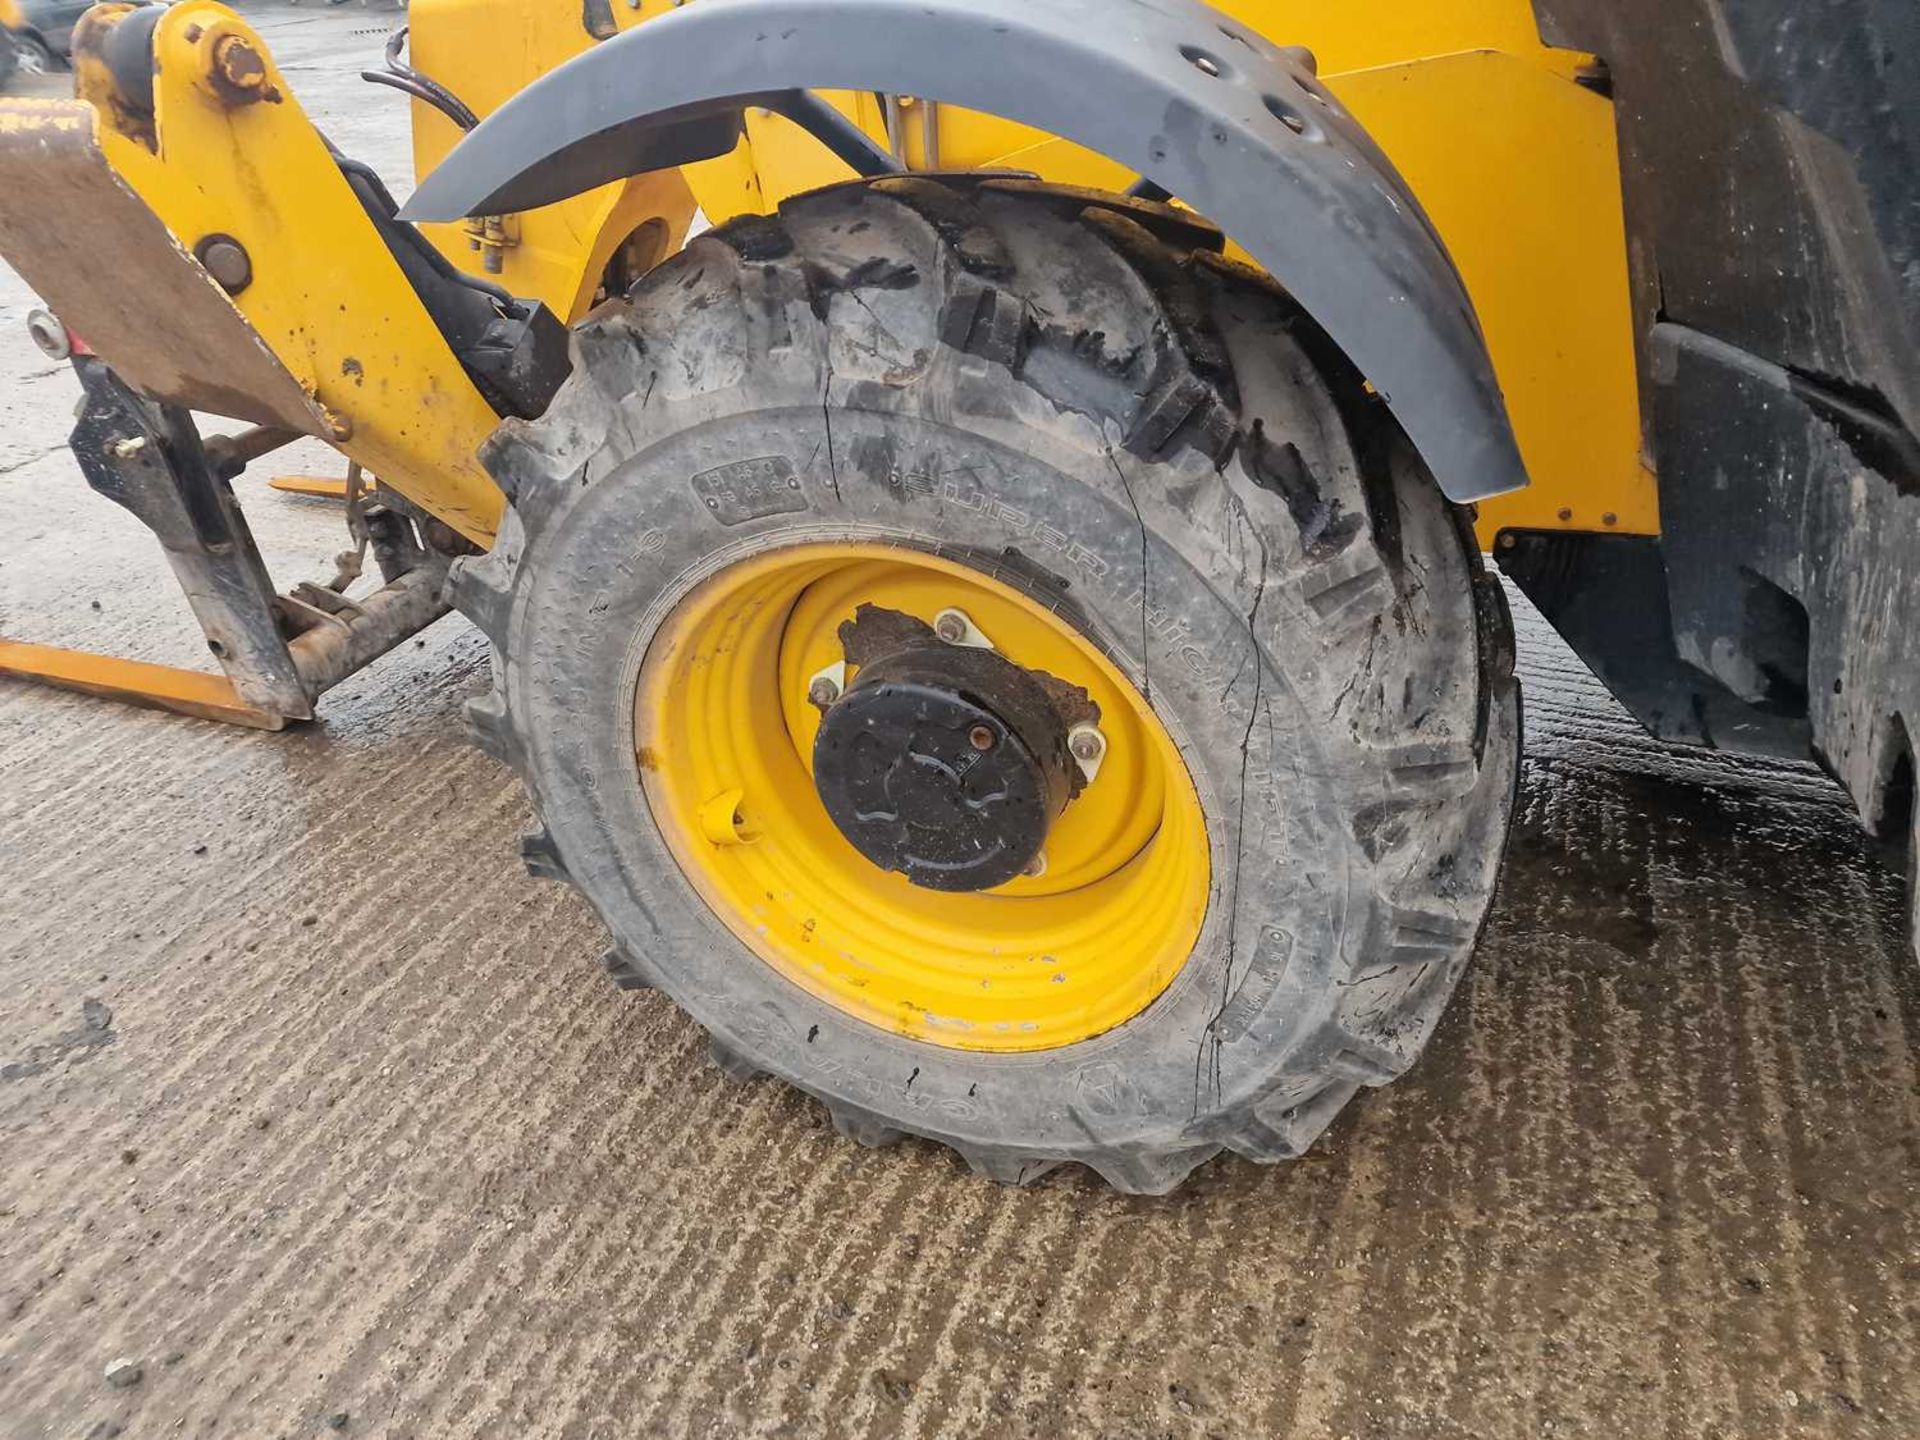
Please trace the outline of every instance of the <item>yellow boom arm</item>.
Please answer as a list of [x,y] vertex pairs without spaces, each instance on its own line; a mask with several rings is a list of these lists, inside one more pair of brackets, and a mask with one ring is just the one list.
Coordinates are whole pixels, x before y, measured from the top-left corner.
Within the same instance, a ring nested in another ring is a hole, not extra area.
[[211,0],[191,0],[159,13],[146,89],[108,61],[110,37],[135,11],[128,5],[100,6],[83,19],[75,38],[76,101],[0,100],[0,250],[70,327],[131,383],[153,398],[326,438],[389,485],[479,544],[492,539],[504,501],[475,456],[498,419],[472,383],[257,36],[236,14]]

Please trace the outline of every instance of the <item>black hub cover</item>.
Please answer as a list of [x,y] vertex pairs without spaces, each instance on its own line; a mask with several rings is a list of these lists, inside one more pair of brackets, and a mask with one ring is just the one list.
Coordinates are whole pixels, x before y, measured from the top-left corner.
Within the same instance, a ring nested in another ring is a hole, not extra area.
[[1041,851],[1051,826],[1082,782],[1068,749],[1068,730],[1092,709],[1083,691],[1014,664],[989,649],[946,644],[914,617],[865,606],[841,631],[849,662],[859,666],[855,682],[825,711],[814,749],[814,777],[823,804],[842,834],[871,861],[928,889],[975,892],[1002,885],[1024,873]]

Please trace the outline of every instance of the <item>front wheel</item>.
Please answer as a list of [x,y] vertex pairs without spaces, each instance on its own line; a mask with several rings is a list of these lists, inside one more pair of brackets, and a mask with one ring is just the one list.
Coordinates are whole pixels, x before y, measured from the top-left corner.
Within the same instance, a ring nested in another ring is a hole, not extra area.
[[15,66],[18,73],[30,75],[42,75],[55,73],[63,68],[58,56],[42,41],[30,34],[12,37],[16,53]]
[[1280,289],[1219,256],[1219,234],[1178,209],[1022,181],[898,177],[822,191],[706,234],[579,329],[576,374],[541,421],[505,426],[488,457],[514,508],[496,551],[457,569],[455,599],[496,642],[496,690],[471,708],[481,738],[525,776],[544,825],[525,841],[531,866],[579,885],[612,930],[615,978],[664,990],[708,1029],[729,1072],[774,1074],[825,1101],[841,1131],[870,1144],[918,1133],[955,1147],[978,1171],[1016,1184],[1076,1160],[1125,1191],[1162,1193],[1223,1148],[1263,1162],[1299,1155],[1358,1088],[1386,1083],[1413,1063],[1466,962],[1493,891],[1517,767],[1518,713],[1505,612],[1463,524],[1359,378]]

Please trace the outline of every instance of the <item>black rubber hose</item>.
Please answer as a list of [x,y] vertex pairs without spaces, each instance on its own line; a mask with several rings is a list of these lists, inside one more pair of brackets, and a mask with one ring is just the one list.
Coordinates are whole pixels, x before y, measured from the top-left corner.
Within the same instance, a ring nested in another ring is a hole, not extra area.
[[471,131],[479,125],[479,118],[470,108],[448,89],[417,70],[404,64],[399,57],[411,27],[401,26],[388,38],[384,51],[385,71],[362,71],[363,80],[397,89],[432,106],[450,119],[463,131]]
[[862,129],[810,91],[796,89],[762,96],[764,106],[799,125],[858,174],[867,178],[902,173],[906,167],[889,152],[876,144]]

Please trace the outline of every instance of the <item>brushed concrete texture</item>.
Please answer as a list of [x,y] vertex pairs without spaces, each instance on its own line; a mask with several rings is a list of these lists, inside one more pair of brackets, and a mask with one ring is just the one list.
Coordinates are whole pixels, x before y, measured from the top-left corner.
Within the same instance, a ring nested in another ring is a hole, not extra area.
[[[1218,1160],[1167,1201],[1119,1198],[1072,1169],[1021,1192],[991,1188],[931,1144],[870,1153],[834,1136],[821,1109],[778,1083],[727,1084],[707,1063],[703,1037],[661,996],[617,992],[600,973],[601,930],[568,890],[524,877],[514,847],[528,810],[512,777],[466,743],[456,710],[484,685],[484,644],[455,617],[329,696],[322,725],[272,738],[5,683],[0,693],[0,1436],[249,1436],[1016,1435],[1395,1437],[1909,1437],[1920,1434],[1920,1224],[1915,1215],[1920,980],[1904,947],[1901,884],[1817,770],[1671,752],[1646,741],[1535,617],[1521,615],[1530,744],[1518,827],[1490,934],[1428,1056],[1404,1084],[1363,1096],[1306,1160],[1277,1170]],[[190,663],[203,653],[154,548],[135,522],[86,491],[62,443],[76,386],[23,338],[24,288],[0,270],[0,633]],[[405,179],[404,102],[354,78],[378,53],[385,11],[256,8],[303,97],[342,147]],[[281,579],[323,576],[343,537],[331,509],[266,491],[264,466],[238,487]],[[130,1386],[105,1378],[118,1359],[140,1366]]]

